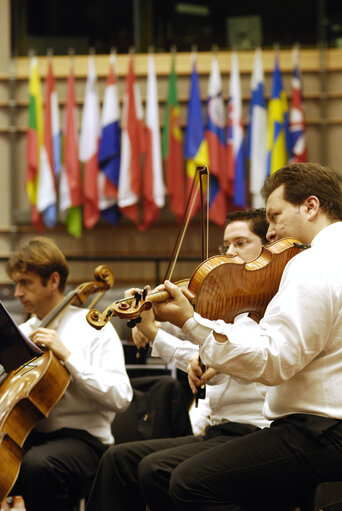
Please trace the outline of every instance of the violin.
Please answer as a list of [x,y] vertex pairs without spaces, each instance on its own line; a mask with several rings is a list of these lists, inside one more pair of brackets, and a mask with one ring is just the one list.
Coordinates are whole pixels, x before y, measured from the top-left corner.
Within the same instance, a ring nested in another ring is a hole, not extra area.
[[[288,261],[302,250],[310,247],[293,238],[285,238],[262,247],[261,254],[251,262],[246,262],[236,256],[213,256],[204,261],[198,266],[189,280],[183,280],[175,283],[178,287],[187,289],[190,301],[196,311],[203,317],[214,320],[221,319],[228,323],[233,321],[238,314],[246,312],[256,321],[260,321],[269,302],[278,290],[283,271]],[[170,294],[166,291],[137,294],[131,297],[118,300],[114,302],[101,313],[95,309],[91,309],[87,314],[86,318],[89,324],[97,329],[101,329],[113,316],[133,320],[139,317],[142,312],[150,309],[154,303],[158,303],[170,299]]]
[[[35,424],[41,419],[47,417],[64,393],[70,381],[70,375],[66,368],[50,350],[46,350],[42,355],[21,366],[17,369],[10,372],[0,387],[0,459],[4,468],[0,472],[0,501],[6,497],[12,488],[19,474],[24,442]],[[74,304],[81,306],[92,293],[102,293],[113,285],[114,279],[112,272],[107,266],[101,265],[94,270],[94,281],[84,283],[68,293],[64,300],[45,317],[41,324],[45,328],[51,326],[58,317],[65,312],[69,305]]]

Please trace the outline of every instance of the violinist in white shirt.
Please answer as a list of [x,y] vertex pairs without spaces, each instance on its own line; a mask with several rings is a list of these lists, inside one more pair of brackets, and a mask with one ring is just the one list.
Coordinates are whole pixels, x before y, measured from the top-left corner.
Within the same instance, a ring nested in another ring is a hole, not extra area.
[[[169,482],[173,471],[178,464],[198,454],[225,443],[234,438],[249,434],[269,425],[262,412],[265,395],[265,386],[258,383],[241,383],[225,374],[218,374],[209,368],[206,374],[209,379],[207,388],[208,402],[205,407],[209,414],[192,428],[198,433],[192,436],[164,439],[157,439],[121,444],[108,449],[102,458],[93,488],[87,504],[87,511],[140,511],[145,511],[146,504],[153,511],[174,509],[169,494]],[[180,329],[170,324],[163,324],[155,320],[151,310],[142,314],[142,320],[133,333],[134,343],[141,348],[149,341],[152,345],[152,356],[157,356],[183,370],[187,371],[190,359],[194,357],[189,368],[192,389],[196,392],[196,386],[192,382],[198,379],[192,372],[198,362],[198,347],[186,340]],[[231,256],[238,256],[247,261],[257,258],[260,254],[262,245],[266,242],[267,223],[264,209],[231,212],[227,217],[223,243],[220,252]],[[200,399],[198,409],[205,405]],[[128,290],[128,296],[132,295],[132,290]],[[205,434],[201,434],[206,425]]]
[[273,422],[270,427],[226,443],[183,462],[174,469],[170,483],[170,494],[175,510],[215,511],[291,510],[303,502],[320,482],[342,480],[342,283],[341,259],[342,255],[342,193],[335,171],[315,163],[291,164],[278,170],[266,180],[262,192],[267,202],[266,210],[269,227],[267,236],[270,241],[291,236],[312,247],[291,258],[285,268],[278,291],[270,302],[259,324],[246,315],[234,323],[208,320],[195,313],[189,302],[177,287],[166,281],[165,286],[173,299],[154,306],[158,316],[182,328],[183,334],[197,346],[203,362],[236,378],[263,383],[268,386],[264,409],[265,417]]

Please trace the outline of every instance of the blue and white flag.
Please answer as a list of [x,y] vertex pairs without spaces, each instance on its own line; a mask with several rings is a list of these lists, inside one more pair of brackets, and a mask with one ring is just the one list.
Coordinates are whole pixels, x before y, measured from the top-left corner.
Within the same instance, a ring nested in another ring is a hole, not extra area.
[[249,112],[249,117],[247,141],[247,155],[250,162],[250,189],[252,206],[257,208],[264,206],[264,202],[260,195],[260,191],[263,185],[267,175],[267,112],[265,94],[264,78],[261,49],[257,47],[255,54],[254,65],[251,82],[251,98]]
[[117,204],[117,197],[119,177],[120,161],[120,142],[119,109],[117,85],[115,70],[115,55],[110,55],[110,69],[104,94],[104,98],[101,123],[101,137],[99,151],[99,164],[100,168],[99,179],[99,207],[102,218],[114,225],[116,225],[120,219],[120,214]]

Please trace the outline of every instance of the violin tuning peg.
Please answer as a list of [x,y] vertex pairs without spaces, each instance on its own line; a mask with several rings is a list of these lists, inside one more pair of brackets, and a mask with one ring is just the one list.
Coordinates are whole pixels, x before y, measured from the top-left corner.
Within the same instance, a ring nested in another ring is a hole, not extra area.
[[144,301],[146,297],[148,292],[148,288],[145,286],[143,290],[142,297],[142,298]]
[[137,307],[142,297],[142,294],[140,292],[136,292],[134,293],[135,301],[135,307]]
[[136,324],[136,320],[134,319],[130,319],[132,320],[127,321],[127,326],[132,329],[133,328],[134,328]]
[[135,323],[138,324],[140,323],[142,319],[140,315],[139,318],[138,316],[135,320]]

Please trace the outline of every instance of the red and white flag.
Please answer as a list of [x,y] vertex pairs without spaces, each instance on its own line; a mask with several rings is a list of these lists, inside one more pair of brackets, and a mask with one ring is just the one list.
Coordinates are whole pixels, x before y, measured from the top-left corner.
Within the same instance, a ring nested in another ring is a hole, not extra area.
[[208,88],[207,117],[206,138],[208,142],[210,177],[209,204],[209,219],[219,225],[224,226],[228,207],[226,194],[224,192],[224,186],[226,178],[227,168],[226,125],[226,118],[223,99],[221,76],[217,57],[213,54],[211,72],[209,77]]
[[153,55],[149,55],[148,62],[147,96],[146,115],[146,152],[144,164],[143,195],[144,200],[143,213],[143,222],[140,229],[145,230],[150,224],[156,220],[159,214],[159,209],[163,207],[165,203],[165,188],[163,180],[160,133],[157,84],[155,72],[155,68]]
[[82,213],[81,208],[83,204],[83,196],[80,165],[78,147],[78,132],[77,109],[75,97],[75,84],[72,60],[67,83],[67,97],[64,124],[64,155],[59,186],[59,209],[61,220],[66,222],[67,226],[68,232],[78,238],[82,236]]
[[308,160],[306,139],[305,132],[304,114],[302,100],[302,93],[301,80],[299,66],[299,49],[296,45],[293,50],[293,64],[292,87],[292,99],[291,103],[289,124],[290,130],[290,157],[289,161],[292,163],[307,162]]
[[118,205],[123,214],[129,218],[137,225],[140,223],[138,205],[141,189],[141,175],[142,155],[144,154],[145,140],[142,103],[138,84],[134,72],[134,67],[133,56],[131,56],[129,64],[129,70],[126,79],[126,85],[124,97],[123,112],[123,118],[121,140],[121,156],[119,177],[118,198]]
[[44,115],[44,139],[42,148],[40,154],[40,166],[39,179],[37,193],[37,209],[42,215],[44,224],[48,227],[53,227],[57,221],[57,200],[56,177],[59,170],[57,167],[60,161],[60,132],[59,121],[58,100],[55,85],[55,80],[53,75],[51,58],[48,59],[48,69],[46,81],[45,106]]
[[240,77],[237,52],[232,52],[230,82],[230,88],[228,104],[228,138],[227,143],[228,165],[227,179],[225,189],[228,196],[231,196],[233,183],[233,200],[235,205],[245,209],[247,200],[246,193],[245,164],[244,163],[244,129]]
[[80,160],[84,165],[84,224],[86,228],[91,229],[97,222],[100,216],[100,212],[98,202],[98,185],[99,173],[98,152],[100,133],[100,115],[99,100],[97,86],[97,80],[94,55],[90,55],[89,59],[88,72],[85,95],[80,140],[80,148],[79,152]]

